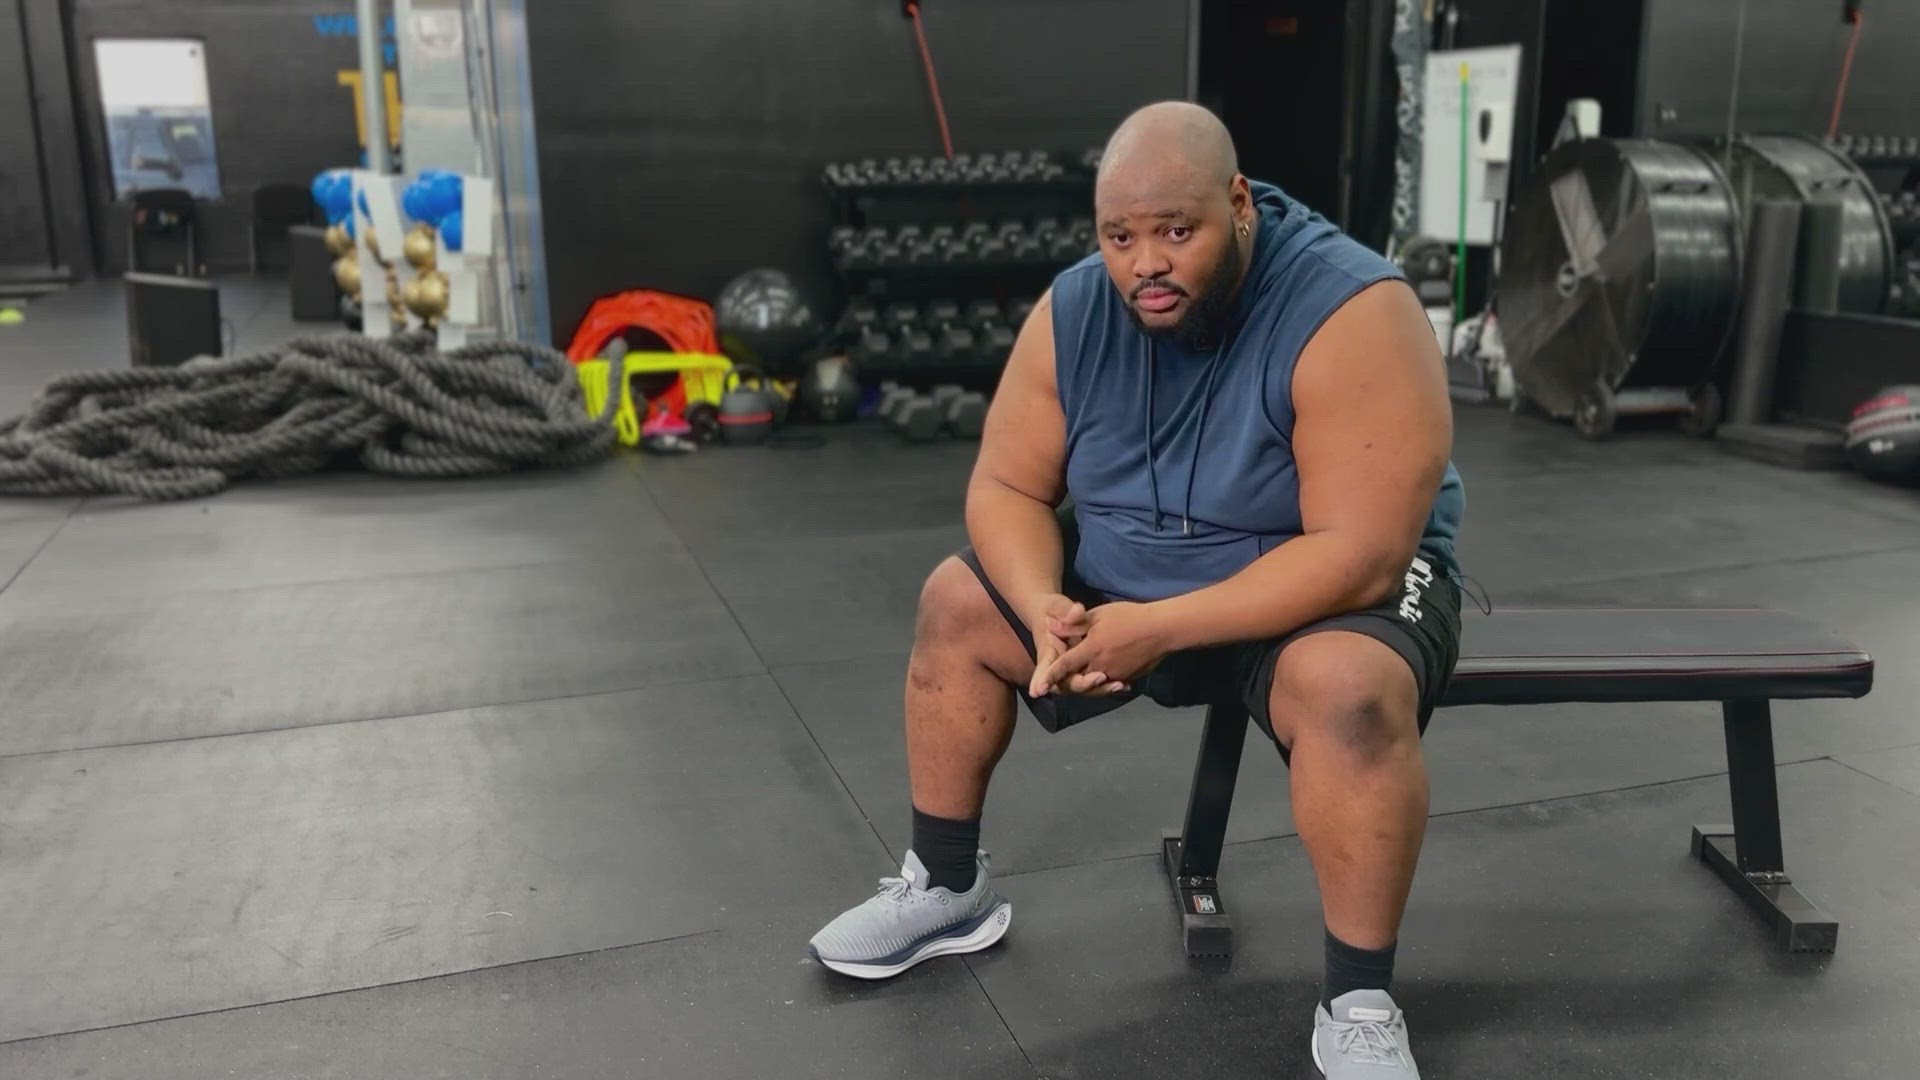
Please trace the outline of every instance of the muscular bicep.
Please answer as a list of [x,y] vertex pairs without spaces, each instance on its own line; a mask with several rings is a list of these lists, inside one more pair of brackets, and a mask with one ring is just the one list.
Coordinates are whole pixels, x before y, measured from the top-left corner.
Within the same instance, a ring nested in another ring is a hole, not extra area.
[[1056,507],[1064,497],[1065,423],[1057,392],[1050,292],[1042,296],[1018,334],[987,416],[972,481],[1003,486]]
[[1328,319],[1303,351],[1293,377],[1294,447],[1305,532],[1336,532],[1350,537],[1357,550],[1401,566],[1416,550],[1451,452],[1452,418],[1443,359],[1430,324],[1411,291],[1402,281],[1383,281],[1359,292]]

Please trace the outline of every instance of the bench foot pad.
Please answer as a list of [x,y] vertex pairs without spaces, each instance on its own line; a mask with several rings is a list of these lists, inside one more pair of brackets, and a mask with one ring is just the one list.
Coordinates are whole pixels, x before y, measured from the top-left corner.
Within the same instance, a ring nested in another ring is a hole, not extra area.
[[1775,930],[1777,947],[1783,951],[1833,953],[1837,945],[1838,923],[1797,890],[1784,872],[1745,872],[1739,867],[1734,831],[1730,826],[1709,825],[1693,827],[1690,849],[1693,856],[1706,863],[1743,898],[1769,920]]
[[1183,878],[1179,875],[1183,840],[1179,834],[1163,834],[1163,863],[1181,919],[1184,949],[1188,957],[1229,957],[1232,952],[1232,925],[1214,878]]

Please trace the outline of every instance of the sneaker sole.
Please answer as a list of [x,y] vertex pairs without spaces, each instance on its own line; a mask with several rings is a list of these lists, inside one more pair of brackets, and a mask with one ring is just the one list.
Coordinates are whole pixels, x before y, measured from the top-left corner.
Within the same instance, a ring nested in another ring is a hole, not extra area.
[[848,976],[870,980],[891,978],[926,960],[945,955],[964,954],[982,951],[1000,941],[1009,929],[1011,918],[1011,904],[1003,901],[988,919],[971,933],[960,937],[936,938],[917,949],[902,961],[887,966],[826,959],[810,947],[813,958],[829,969]]
[[1325,1077],[1326,1071],[1321,1059],[1321,1055],[1318,1046],[1317,1032],[1310,1038],[1310,1046],[1312,1059],[1318,1071]]

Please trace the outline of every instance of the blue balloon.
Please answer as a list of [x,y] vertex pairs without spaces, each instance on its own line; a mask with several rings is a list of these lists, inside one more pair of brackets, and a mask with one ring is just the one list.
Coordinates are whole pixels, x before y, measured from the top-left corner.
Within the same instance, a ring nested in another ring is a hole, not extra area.
[[438,227],[440,236],[448,250],[457,252],[462,250],[464,228],[463,211],[455,210],[442,217]]
[[430,181],[430,200],[427,206],[430,213],[430,220],[437,222],[448,214],[462,210],[463,181],[457,173],[439,172]]
[[346,169],[329,169],[316,176],[310,189],[316,203],[328,213],[346,213],[351,204],[351,177]]
[[364,190],[357,195],[357,205],[361,214],[370,218],[372,217]]
[[402,197],[402,209],[410,220],[426,222],[430,220],[428,215],[429,203],[429,186],[424,179],[417,179],[404,189]]
[[343,216],[342,222],[335,222],[344,224],[345,230],[348,236],[357,239],[357,219],[351,213]]

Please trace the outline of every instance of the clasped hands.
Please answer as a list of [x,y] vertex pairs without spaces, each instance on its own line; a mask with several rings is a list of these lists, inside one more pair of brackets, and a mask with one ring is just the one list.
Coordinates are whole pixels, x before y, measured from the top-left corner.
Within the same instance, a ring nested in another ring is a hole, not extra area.
[[1169,651],[1163,621],[1155,605],[1117,601],[1090,609],[1057,593],[1038,600],[1026,620],[1035,642],[1036,662],[1028,693],[1036,698],[1055,692],[1089,696],[1101,696],[1130,692],[1133,682],[1153,669]]

